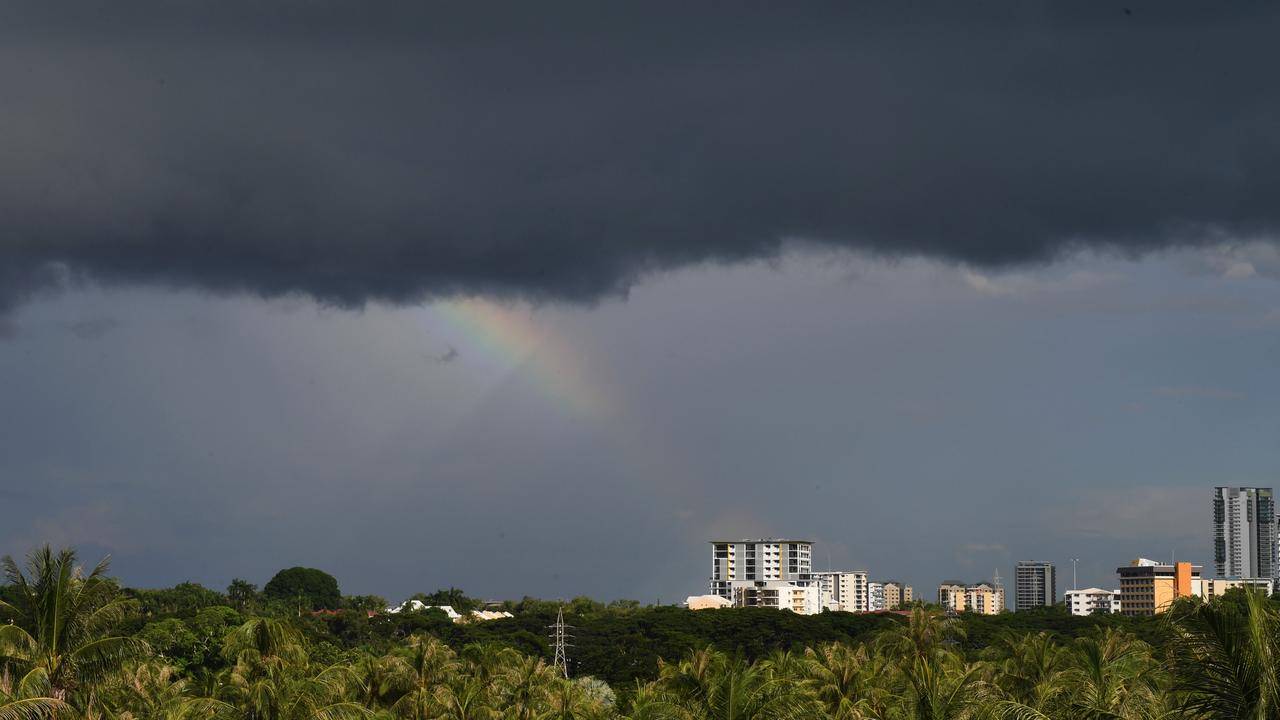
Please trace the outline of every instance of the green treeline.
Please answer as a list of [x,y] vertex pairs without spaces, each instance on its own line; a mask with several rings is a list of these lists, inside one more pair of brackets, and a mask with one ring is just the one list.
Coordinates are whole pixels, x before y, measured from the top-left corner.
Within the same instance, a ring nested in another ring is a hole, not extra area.
[[[565,604],[566,621],[575,626],[569,681],[553,672],[546,634],[560,604],[530,599],[508,605],[515,618],[455,625],[439,610],[387,614],[381,597],[342,596],[333,577],[308,567],[284,570],[261,590],[238,579],[223,593],[188,583],[162,590],[125,590],[106,575],[106,565],[82,570],[73,552],[41,548],[21,564],[4,558],[5,585],[0,585],[0,720],[39,718],[167,719],[406,718],[683,718],[869,718],[933,720],[952,718],[1280,718],[1280,611],[1271,601],[1240,591],[1210,605],[1186,601],[1161,618],[1071,617],[1058,608],[990,617],[963,615],[951,619],[922,606],[908,616],[831,613],[808,617],[772,610],[692,611],[622,602],[606,605],[580,598]],[[479,604],[457,588],[415,597],[467,610]]]

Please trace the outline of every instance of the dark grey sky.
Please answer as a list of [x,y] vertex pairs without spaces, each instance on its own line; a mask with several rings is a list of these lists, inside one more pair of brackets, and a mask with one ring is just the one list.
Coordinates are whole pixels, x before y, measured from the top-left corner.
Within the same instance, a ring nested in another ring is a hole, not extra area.
[[1208,486],[1224,482],[1270,484],[1275,466],[1276,246],[1280,95],[1267,70],[1280,65],[1274,5],[1004,3],[945,10],[829,4],[791,15],[765,5],[702,13],[650,4],[628,10],[585,3],[481,8],[336,2],[122,3],[16,8],[0,27],[0,369],[6,381],[0,425],[0,550],[18,553],[45,539],[111,552],[131,583],[262,581],[281,565],[328,567],[352,590],[398,596],[448,583],[491,596],[588,594],[672,599],[703,588],[708,535],[812,535],[832,561],[927,585],[946,577],[979,578],[1022,557],[1082,557],[1091,583],[1133,554],[1206,556]]

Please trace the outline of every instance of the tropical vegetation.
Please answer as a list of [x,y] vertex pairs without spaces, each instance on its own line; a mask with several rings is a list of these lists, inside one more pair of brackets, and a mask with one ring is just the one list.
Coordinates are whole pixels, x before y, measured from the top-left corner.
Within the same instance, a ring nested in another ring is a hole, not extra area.
[[[526,599],[509,605],[515,619],[455,624],[438,611],[386,613],[380,598],[343,596],[318,570],[291,568],[269,594],[240,579],[222,593],[189,583],[162,590],[128,590],[108,576],[105,562],[86,570],[72,551],[42,547],[21,563],[4,557],[0,602],[0,720],[75,719],[397,720],[712,719],[814,718],[840,720],[1152,720],[1168,718],[1280,718],[1280,609],[1268,598],[1240,591],[1211,603],[1181,601],[1160,619],[1072,618],[1054,609],[989,618],[945,615],[922,604],[901,615],[855,616],[835,612],[808,618],[770,610],[690,611],[625,603],[605,605],[580,598],[563,604]],[[576,626],[569,676],[551,664],[544,627],[561,607]],[[452,587],[423,597],[475,608],[481,603]]]

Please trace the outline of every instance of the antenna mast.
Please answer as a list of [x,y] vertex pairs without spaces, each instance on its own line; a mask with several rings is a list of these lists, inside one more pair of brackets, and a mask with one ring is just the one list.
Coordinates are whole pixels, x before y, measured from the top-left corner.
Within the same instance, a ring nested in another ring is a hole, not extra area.
[[570,677],[567,665],[566,648],[572,646],[570,641],[574,638],[567,631],[574,627],[564,624],[563,607],[558,608],[557,618],[555,624],[547,627],[552,630],[550,636],[554,649],[553,670],[562,675],[566,680]]

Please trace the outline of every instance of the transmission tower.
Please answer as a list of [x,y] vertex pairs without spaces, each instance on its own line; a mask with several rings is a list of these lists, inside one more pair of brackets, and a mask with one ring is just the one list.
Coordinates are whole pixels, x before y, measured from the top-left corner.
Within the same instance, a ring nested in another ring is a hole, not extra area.
[[563,610],[562,606],[558,611],[555,624],[547,627],[552,631],[550,636],[554,649],[553,669],[563,675],[565,679],[569,678],[567,663],[566,649],[573,646],[571,642],[573,636],[567,632],[574,627],[564,624]]

